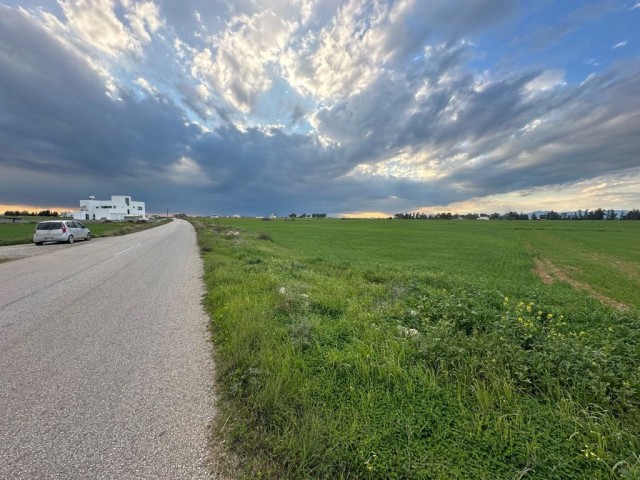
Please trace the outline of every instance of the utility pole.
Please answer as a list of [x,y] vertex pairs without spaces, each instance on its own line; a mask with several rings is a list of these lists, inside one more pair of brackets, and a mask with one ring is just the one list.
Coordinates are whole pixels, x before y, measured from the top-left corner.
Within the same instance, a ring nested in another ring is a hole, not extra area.
[[169,216],[169,212],[167,207],[166,219],[167,218],[168,220]]

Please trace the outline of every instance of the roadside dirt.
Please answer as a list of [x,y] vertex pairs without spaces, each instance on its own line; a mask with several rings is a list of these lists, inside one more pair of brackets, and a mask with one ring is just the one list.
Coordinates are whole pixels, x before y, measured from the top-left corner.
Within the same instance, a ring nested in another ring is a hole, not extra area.
[[37,246],[31,243],[27,244],[23,244],[6,246],[0,246],[0,262],[5,262],[47,253],[56,250],[67,248],[69,248],[69,244],[46,244],[41,246]]

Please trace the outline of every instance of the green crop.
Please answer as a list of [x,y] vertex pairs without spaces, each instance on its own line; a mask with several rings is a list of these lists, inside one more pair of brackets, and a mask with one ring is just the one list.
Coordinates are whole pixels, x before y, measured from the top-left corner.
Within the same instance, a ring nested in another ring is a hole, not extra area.
[[527,222],[299,220],[293,221],[224,220],[225,226],[202,219],[194,219],[204,260],[208,292],[205,298],[216,352],[221,412],[215,434],[239,455],[245,476],[263,478],[536,478],[637,478],[640,474],[640,349],[639,280],[640,246],[637,241],[640,225],[618,222]]

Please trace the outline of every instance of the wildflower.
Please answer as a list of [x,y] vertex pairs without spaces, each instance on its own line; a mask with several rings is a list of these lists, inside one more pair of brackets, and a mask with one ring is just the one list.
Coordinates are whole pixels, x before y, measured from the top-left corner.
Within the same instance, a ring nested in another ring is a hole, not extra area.
[[416,338],[420,336],[420,332],[417,329],[413,328],[408,328],[404,326],[400,325],[399,324],[398,329],[398,330],[400,334],[407,337]]
[[550,320],[553,318],[553,314],[552,313],[548,313],[550,314],[547,314],[547,319]]
[[591,451],[590,447],[587,445],[585,445],[585,447],[582,451],[587,459],[599,459],[598,455],[595,452]]
[[370,457],[363,463],[366,465],[367,470],[371,472],[372,471],[374,470],[374,466],[373,464],[377,458],[377,456],[375,452],[371,452],[371,453]]
[[532,311],[532,305],[530,304],[526,306],[526,308],[527,312],[531,313]]

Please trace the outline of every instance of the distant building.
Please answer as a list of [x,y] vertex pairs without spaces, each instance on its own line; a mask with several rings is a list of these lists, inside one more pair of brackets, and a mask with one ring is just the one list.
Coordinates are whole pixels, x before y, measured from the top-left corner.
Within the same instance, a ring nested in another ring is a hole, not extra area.
[[77,220],[108,220],[112,221],[135,220],[139,220],[146,219],[145,202],[133,201],[130,196],[111,196],[111,200],[96,200],[94,196],[90,196],[88,200],[80,200],[80,210],[73,212],[73,218]]
[[490,220],[490,218],[485,216],[480,216],[476,219],[479,220],[485,221]]

